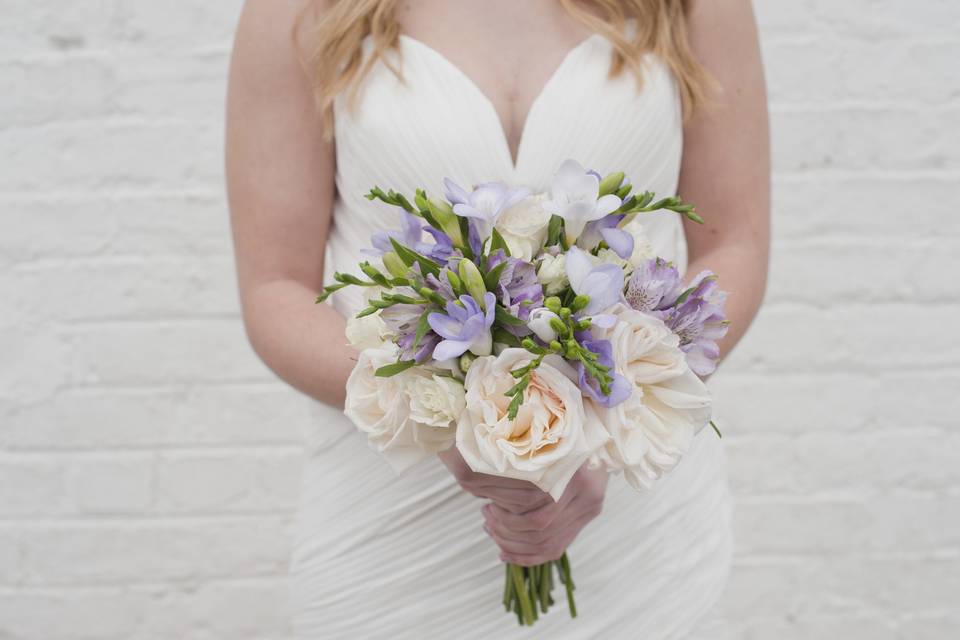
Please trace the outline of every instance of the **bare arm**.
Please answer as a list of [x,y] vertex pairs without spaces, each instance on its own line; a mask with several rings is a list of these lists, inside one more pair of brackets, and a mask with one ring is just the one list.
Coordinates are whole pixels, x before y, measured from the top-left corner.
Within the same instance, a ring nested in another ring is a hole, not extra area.
[[344,319],[329,306],[313,304],[323,278],[323,256],[332,214],[334,161],[333,144],[323,140],[308,81],[299,64],[291,35],[301,2],[288,0],[247,0],[239,23],[231,66],[227,107],[226,154],[227,182],[243,316],[250,342],[263,361],[286,382],[319,400],[342,407],[345,382],[356,354],[345,344]]
[[726,356],[744,334],[755,316],[764,295],[769,260],[770,186],[769,137],[766,93],[755,22],[750,0],[698,0],[692,3],[688,28],[694,53],[719,84],[719,90],[713,94],[713,103],[695,114],[685,126],[685,138],[679,192],[685,200],[695,203],[707,224],[684,222],[689,251],[688,276],[692,276],[708,268],[720,276],[720,289],[728,291],[727,311],[731,324],[728,334],[719,344],[722,357]]

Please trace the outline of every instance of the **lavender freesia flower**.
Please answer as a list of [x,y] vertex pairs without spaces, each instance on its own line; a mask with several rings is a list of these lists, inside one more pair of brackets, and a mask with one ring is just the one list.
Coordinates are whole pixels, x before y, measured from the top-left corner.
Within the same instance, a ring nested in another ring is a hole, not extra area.
[[718,289],[717,278],[711,271],[703,271],[691,283],[692,290],[683,301],[665,313],[663,320],[680,338],[680,348],[686,353],[688,365],[697,375],[704,376],[713,373],[720,354],[716,342],[726,334],[729,325],[723,307],[727,295]]
[[640,311],[648,313],[672,307],[681,293],[681,281],[679,272],[673,265],[659,258],[655,258],[639,264],[632,273],[627,285],[625,295],[628,304],[633,308]]
[[484,239],[489,236],[494,225],[502,212],[526,198],[530,193],[529,189],[523,188],[513,189],[500,182],[488,182],[479,184],[472,192],[468,192],[451,180],[444,178],[445,197],[452,203],[454,212],[460,216],[470,218],[476,222],[478,234]]
[[487,292],[484,297],[483,307],[469,295],[461,295],[458,302],[448,302],[445,309],[446,313],[435,312],[429,314],[427,320],[432,330],[442,338],[433,351],[433,359],[440,361],[458,357],[468,351],[479,356],[491,355],[492,347],[492,339],[491,328],[494,320],[496,299],[493,293]]
[[[403,211],[401,219],[401,230],[391,230],[375,233],[371,238],[372,249],[364,249],[363,253],[380,256],[393,250],[391,239],[425,256],[437,261],[445,261],[453,251],[453,245],[451,239],[444,233],[428,225],[423,225],[418,217]],[[423,242],[423,234],[424,230],[434,238],[434,243]]]
[[581,343],[583,347],[598,355],[598,363],[610,368],[609,372],[613,379],[610,385],[609,394],[604,394],[597,380],[588,375],[582,362],[577,365],[580,388],[597,403],[607,408],[613,407],[627,400],[632,392],[632,386],[626,378],[614,370],[615,366],[612,345],[608,340],[583,339]]
[[573,244],[583,231],[587,223],[600,219],[617,210],[623,204],[620,198],[612,194],[599,196],[600,179],[595,172],[589,172],[573,159],[564,161],[555,175],[550,190],[550,199],[544,203],[544,208],[551,213],[564,219],[565,234],[568,243]]
[[379,315],[391,333],[396,335],[396,341],[400,349],[401,359],[413,359],[420,364],[429,359],[434,348],[440,341],[439,337],[430,330],[425,334],[414,349],[415,338],[419,320],[424,310],[420,305],[408,304],[396,304],[382,310]]
[[[543,288],[537,276],[536,269],[532,264],[517,258],[507,257],[502,250],[497,250],[488,259],[487,268],[492,269],[502,262],[507,262],[499,277],[496,294],[502,305],[513,315],[523,321],[527,320],[532,309],[541,306],[544,298],[543,293]],[[527,335],[530,331],[525,327],[520,326],[516,327],[508,325],[504,328],[516,335]]]
[[628,232],[617,227],[625,215],[622,214],[611,214],[587,224],[577,241],[577,246],[589,251],[595,248],[601,241],[605,242],[619,257],[625,260],[629,259],[634,249],[634,237]]
[[567,253],[565,265],[571,288],[576,294],[589,296],[589,303],[583,310],[584,315],[599,314],[623,298],[624,275],[622,270],[619,266],[607,263],[595,265],[587,253],[574,246]]

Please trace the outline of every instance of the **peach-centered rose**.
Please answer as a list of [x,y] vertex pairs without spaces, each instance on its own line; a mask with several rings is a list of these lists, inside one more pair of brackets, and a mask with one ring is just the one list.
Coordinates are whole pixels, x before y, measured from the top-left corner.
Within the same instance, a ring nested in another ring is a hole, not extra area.
[[473,362],[465,378],[466,408],[457,424],[456,443],[465,461],[476,472],[530,481],[557,500],[576,471],[605,441],[607,436],[593,412],[585,409],[580,389],[572,380],[573,370],[560,358],[546,360],[533,372],[517,416],[512,420],[507,416],[510,399],[505,394],[516,382],[510,372],[529,363],[534,357],[524,349],[510,348],[495,356],[480,357]]

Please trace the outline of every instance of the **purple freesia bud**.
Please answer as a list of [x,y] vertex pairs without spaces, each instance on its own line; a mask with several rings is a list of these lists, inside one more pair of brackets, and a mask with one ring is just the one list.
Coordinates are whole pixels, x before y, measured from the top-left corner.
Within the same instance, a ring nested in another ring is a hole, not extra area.
[[729,325],[723,307],[727,293],[718,290],[717,277],[710,271],[702,271],[691,283],[692,291],[684,300],[665,313],[663,320],[680,338],[680,348],[686,353],[688,365],[697,375],[704,376],[714,372],[720,353],[716,342],[726,334]]
[[446,313],[434,312],[429,314],[427,320],[431,329],[442,338],[433,351],[433,359],[440,361],[461,356],[467,351],[479,356],[491,355],[492,347],[492,339],[491,328],[494,320],[496,299],[493,293],[487,292],[484,296],[483,307],[469,295],[461,295],[458,302],[448,302],[445,309]]
[[658,257],[644,262],[637,266],[631,275],[626,288],[625,297],[628,304],[634,309],[648,313],[658,310],[666,309],[675,303],[681,292],[681,283],[679,271],[671,264]]
[[583,315],[592,315],[600,313],[622,299],[623,295],[624,277],[623,271],[619,266],[607,263],[595,265],[587,253],[574,246],[567,253],[565,264],[570,285],[576,294],[589,296],[589,303],[583,310]]
[[607,408],[613,407],[627,400],[632,392],[632,387],[628,380],[614,370],[615,363],[611,343],[607,340],[597,340],[588,339],[580,341],[583,347],[598,355],[598,363],[610,368],[609,373],[612,377],[609,394],[604,394],[597,380],[588,375],[582,361],[577,364],[580,388],[597,403]]

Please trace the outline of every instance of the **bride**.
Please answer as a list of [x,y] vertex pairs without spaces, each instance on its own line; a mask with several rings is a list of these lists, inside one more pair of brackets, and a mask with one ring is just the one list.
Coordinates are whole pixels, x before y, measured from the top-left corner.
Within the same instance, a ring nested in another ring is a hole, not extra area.
[[[763,296],[768,258],[769,171],[766,99],[755,25],[749,0],[327,0],[248,0],[238,26],[228,97],[227,175],[243,315],[251,344],[280,378],[324,404],[342,408],[345,381],[357,355],[346,343],[344,318],[363,303],[345,292],[330,305],[313,304],[326,275],[353,268],[371,233],[399,224],[391,209],[362,198],[372,185],[440,194],[444,176],[462,184],[498,180],[542,191],[563,159],[572,158],[602,174],[622,170],[640,188],[693,201],[708,223],[693,226],[668,213],[643,218],[654,251],[695,273],[708,266],[720,275],[733,325],[720,347],[726,355],[747,329]],[[291,566],[294,632],[303,638],[714,638],[724,633],[715,606],[726,580],[731,556],[730,507],[721,441],[706,428],[680,465],[645,494],[637,494],[620,478],[581,468],[558,503],[531,484],[472,473],[454,449],[398,478],[343,416],[331,412],[314,426],[304,471]],[[529,566],[557,558],[569,546],[575,564],[579,617],[571,620],[562,601],[532,629],[521,628],[497,606],[502,586],[502,559]]]

